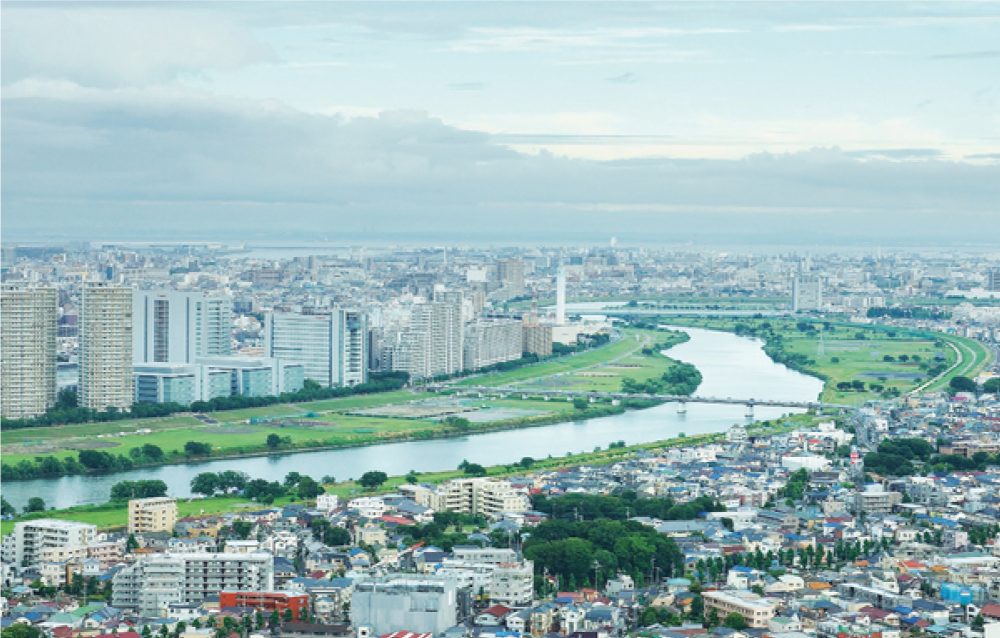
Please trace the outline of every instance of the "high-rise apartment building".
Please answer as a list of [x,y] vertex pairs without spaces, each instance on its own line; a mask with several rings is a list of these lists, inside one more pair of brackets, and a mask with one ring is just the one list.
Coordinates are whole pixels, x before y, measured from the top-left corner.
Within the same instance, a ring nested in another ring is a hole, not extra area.
[[368,329],[366,314],[358,309],[336,308],[330,312],[314,314],[270,313],[265,317],[264,343],[266,356],[289,362],[302,363],[305,378],[313,380],[326,387],[358,385],[367,382],[368,362]]
[[132,373],[133,323],[133,289],[104,282],[84,284],[81,296],[79,369],[80,375],[79,406],[96,410],[104,410],[110,407],[126,409],[134,403],[134,385]]
[[988,272],[987,283],[987,290],[993,292],[1000,292],[1000,269],[995,269]]
[[198,356],[223,356],[232,354],[232,299],[227,296],[212,296],[195,292],[159,291],[135,291],[133,313],[133,351],[134,363],[193,363]]
[[56,376],[57,290],[50,288],[33,288],[4,285],[0,291],[0,395],[0,415],[6,418],[32,417],[42,414],[56,402]]
[[13,532],[3,539],[2,557],[5,563],[19,565],[32,564],[40,560],[42,551],[53,548],[80,547],[95,542],[97,534],[96,525],[53,519],[38,519],[15,523]]
[[465,328],[464,347],[464,370],[474,370],[499,363],[519,359],[522,355],[522,322],[514,319],[498,319],[490,320],[482,319],[471,323]]
[[412,380],[460,372],[463,368],[464,348],[464,335],[462,315],[463,296],[461,292],[436,291],[432,302],[414,305],[407,330],[399,335],[399,340],[392,350],[392,369],[408,372]]
[[793,280],[792,297],[793,312],[804,311],[810,311],[821,310],[823,306],[822,283],[821,277],[814,275],[800,275]]
[[525,265],[523,261],[519,259],[505,259],[497,261],[497,272],[498,278],[502,285],[507,288],[511,297],[522,297],[525,293],[524,277],[525,269]]
[[522,328],[522,351],[541,356],[548,356],[552,354],[552,337],[553,331],[552,326],[542,325],[535,323],[525,323]]

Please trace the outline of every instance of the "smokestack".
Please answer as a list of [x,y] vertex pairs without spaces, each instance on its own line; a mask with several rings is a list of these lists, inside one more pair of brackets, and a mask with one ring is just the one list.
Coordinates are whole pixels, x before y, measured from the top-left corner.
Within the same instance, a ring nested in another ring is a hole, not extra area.
[[560,266],[557,272],[557,288],[556,311],[556,325],[564,325],[566,321],[565,311],[566,297],[566,276],[565,269]]

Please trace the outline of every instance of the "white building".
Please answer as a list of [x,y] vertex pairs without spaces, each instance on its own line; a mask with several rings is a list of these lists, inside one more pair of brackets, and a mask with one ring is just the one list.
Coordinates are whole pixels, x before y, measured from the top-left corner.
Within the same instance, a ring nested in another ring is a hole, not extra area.
[[236,554],[228,553],[190,553],[157,555],[144,558],[118,572],[113,579],[112,605],[142,615],[155,617],[166,614],[170,605],[181,604],[200,604],[209,596],[225,590],[236,591],[265,591],[273,589],[273,556],[266,553]]
[[96,540],[97,531],[95,525],[54,519],[38,519],[15,523],[13,532],[3,539],[2,552],[4,562],[20,566],[33,564],[39,560],[43,551],[54,548],[76,547],[88,545]]
[[460,372],[463,368],[463,347],[464,335],[462,315],[463,297],[461,292],[435,291],[433,301],[412,306],[408,327],[397,336],[398,340],[392,350],[392,369],[409,373],[411,379],[419,379]]
[[792,294],[792,300],[793,312],[822,310],[823,306],[823,299],[822,280],[819,276],[813,275],[801,275],[793,279]]
[[317,495],[316,504],[317,509],[323,512],[328,512],[336,510],[339,504],[339,497],[335,494],[325,493],[318,496]]
[[148,363],[193,363],[199,356],[231,355],[232,350],[232,299],[227,296],[212,296],[196,292],[162,291],[135,291],[133,299],[133,359],[135,364]]
[[268,396],[301,390],[304,382],[304,368],[300,363],[264,357],[216,356],[199,358],[193,364],[137,364],[134,369],[136,402],[158,403],[171,401],[186,405],[194,401],[204,401],[221,396]]
[[493,515],[505,512],[523,512],[529,510],[530,502],[526,492],[513,487],[509,481],[487,478],[464,478],[450,480],[438,486],[436,492],[430,495],[428,507],[436,511],[453,511],[463,513]]
[[56,402],[56,377],[57,291],[52,288],[30,288],[3,284],[0,294],[0,394],[0,415],[6,418],[32,417],[42,414]]
[[384,501],[378,497],[357,497],[348,502],[347,507],[348,510],[357,511],[361,517],[368,518],[379,518],[385,514],[386,508]]
[[822,456],[810,455],[799,455],[797,456],[786,456],[782,457],[781,463],[783,467],[791,471],[796,471],[804,467],[809,472],[825,470],[831,465],[830,460]]
[[127,409],[134,403],[134,384],[132,376],[133,354],[133,289],[126,287],[117,286],[104,282],[84,284],[82,291],[79,336],[80,345],[79,366],[80,381],[79,406],[100,411],[110,407]]
[[513,608],[522,608],[530,606],[533,602],[534,582],[533,561],[526,560],[521,562],[508,562],[497,565],[493,572],[490,587],[490,598],[493,603]]
[[464,348],[464,370],[474,370],[495,364],[518,359],[522,356],[523,339],[521,322],[513,319],[501,319],[487,320],[483,319],[474,322],[465,327]]
[[330,312],[316,314],[270,313],[265,318],[264,339],[265,354],[270,357],[301,363],[304,369],[305,378],[313,380],[325,387],[358,385],[367,382],[368,360],[368,335],[367,316],[361,311],[356,309],[336,308]]

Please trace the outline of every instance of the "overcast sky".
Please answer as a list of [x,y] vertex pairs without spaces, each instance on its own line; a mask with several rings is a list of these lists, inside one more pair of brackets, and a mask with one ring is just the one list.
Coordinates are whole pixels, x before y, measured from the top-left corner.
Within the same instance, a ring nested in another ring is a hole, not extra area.
[[920,245],[1000,242],[1000,3],[734,3],[363,3],[21,4],[2,3],[2,222],[3,240],[212,238],[226,241],[290,238],[483,242],[663,241]]

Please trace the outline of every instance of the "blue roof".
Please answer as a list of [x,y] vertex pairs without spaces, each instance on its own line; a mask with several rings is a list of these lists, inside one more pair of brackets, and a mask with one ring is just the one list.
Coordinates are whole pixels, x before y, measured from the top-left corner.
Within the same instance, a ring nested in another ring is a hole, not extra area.
[[735,566],[731,568],[731,571],[734,571],[744,573],[752,573],[754,570],[751,568],[743,566]]

